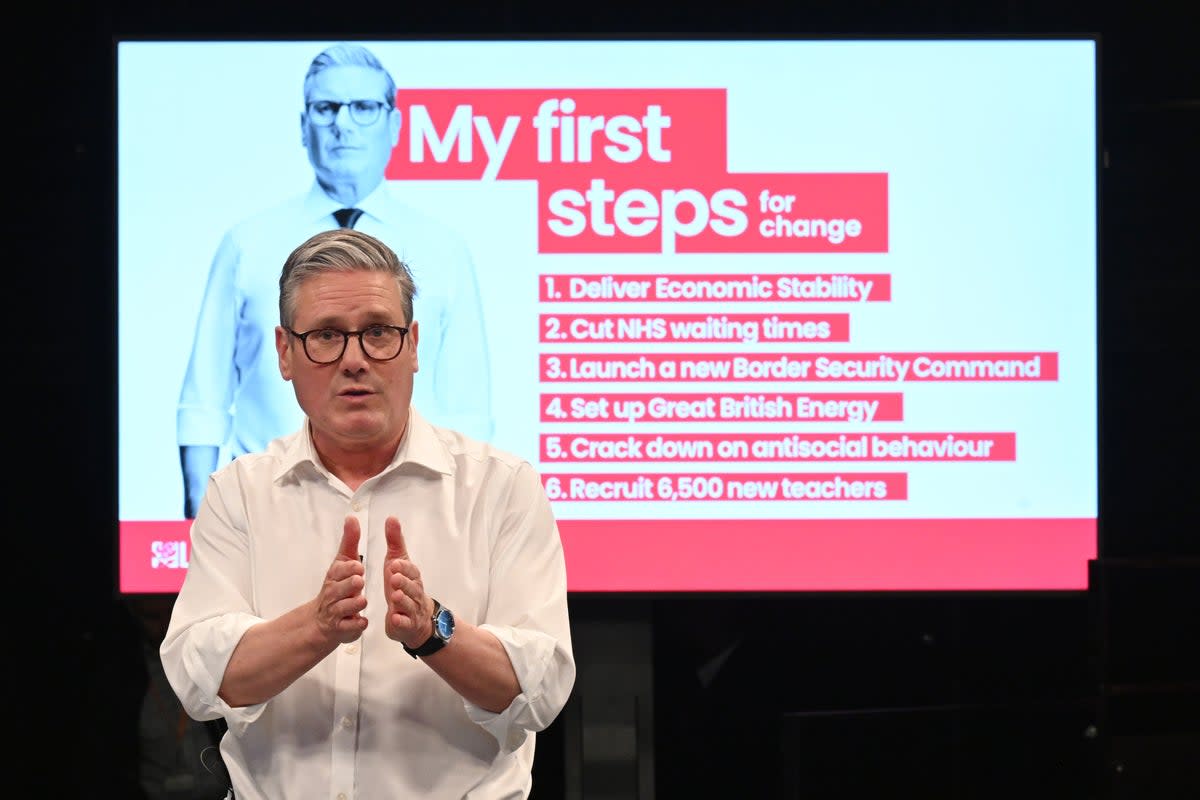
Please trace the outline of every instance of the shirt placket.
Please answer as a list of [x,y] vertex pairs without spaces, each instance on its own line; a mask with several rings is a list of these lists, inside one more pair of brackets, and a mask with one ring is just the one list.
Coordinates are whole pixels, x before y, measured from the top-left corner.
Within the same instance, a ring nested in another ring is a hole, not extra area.
[[[358,731],[360,702],[360,679],[364,640],[360,639],[339,646],[335,662],[332,746],[331,782],[333,800],[351,800],[355,795],[355,754]],[[368,501],[357,492],[351,500],[347,511],[354,514],[359,522],[361,534],[359,549],[361,554],[366,552],[366,532],[368,528]]]

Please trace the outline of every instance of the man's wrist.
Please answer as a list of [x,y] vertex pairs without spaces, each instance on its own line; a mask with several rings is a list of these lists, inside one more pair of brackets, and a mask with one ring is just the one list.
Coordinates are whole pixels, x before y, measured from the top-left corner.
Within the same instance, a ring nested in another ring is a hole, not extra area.
[[433,613],[429,618],[430,622],[430,635],[416,647],[411,647],[402,641],[403,648],[414,658],[427,656],[437,652],[448,644],[454,632],[455,622],[452,612],[435,599]]

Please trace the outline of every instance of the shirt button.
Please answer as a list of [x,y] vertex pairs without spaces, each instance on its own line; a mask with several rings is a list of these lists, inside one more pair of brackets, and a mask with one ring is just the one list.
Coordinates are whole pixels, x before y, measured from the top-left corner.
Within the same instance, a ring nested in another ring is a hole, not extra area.
[[347,800],[347,795],[344,793],[340,793],[336,796],[336,800]]
[[347,729],[351,728],[353,725],[353,720],[348,714],[342,718],[340,723],[342,728]]
[[358,644],[351,644],[346,647],[346,653],[353,655],[353,654],[357,653],[358,649]]
[[358,512],[362,510],[362,503],[356,501],[352,503],[351,507],[353,511]]

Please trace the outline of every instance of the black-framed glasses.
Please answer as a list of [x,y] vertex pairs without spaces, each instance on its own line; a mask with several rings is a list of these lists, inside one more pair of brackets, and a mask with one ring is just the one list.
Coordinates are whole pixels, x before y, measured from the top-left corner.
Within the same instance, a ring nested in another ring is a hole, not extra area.
[[319,364],[329,364],[338,361],[344,354],[350,336],[357,336],[362,350],[368,358],[378,361],[387,361],[398,357],[410,328],[390,325],[371,325],[361,330],[349,331],[332,328],[315,329],[305,332],[297,332],[290,328],[285,328],[291,335],[301,340],[305,354],[312,361]]
[[349,111],[349,116],[354,123],[364,126],[372,124],[378,119],[383,108],[388,106],[387,102],[369,99],[358,99],[342,101],[321,100],[306,102],[306,108],[310,121],[317,126],[328,126],[333,123],[342,107],[347,107]]

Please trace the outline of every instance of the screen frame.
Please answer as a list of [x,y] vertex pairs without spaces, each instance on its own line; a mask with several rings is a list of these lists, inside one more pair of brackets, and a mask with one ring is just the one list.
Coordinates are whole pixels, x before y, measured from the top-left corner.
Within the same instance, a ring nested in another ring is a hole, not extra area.
[[[352,40],[367,44],[393,42],[536,42],[581,41],[617,42],[624,41],[656,42],[701,41],[708,42],[745,41],[822,42],[841,41],[885,42],[909,41],[1087,41],[1093,44],[1094,107],[1095,255],[1095,327],[1094,336],[1096,363],[1095,397],[1096,487],[1096,556],[1106,552],[1105,529],[1104,354],[1104,255],[1100,231],[1104,194],[1101,64],[1101,36],[1095,33],[1014,35],[1010,34],[967,35],[859,34],[853,35],[755,36],[634,34],[534,35],[522,37],[503,35],[428,35],[305,36],[240,33],[234,36],[115,34],[111,41],[113,103],[111,204],[113,293],[113,364],[119,363],[119,342],[117,332],[117,271],[119,267],[118,214],[118,121],[116,109],[118,52],[120,44],[132,42],[294,42]],[[1062,589],[916,589],[650,590],[643,591],[591,590],[572,592],[591,596],[637,598],[660,596],[676,598],[734,595],[746,598],[797,595],[912,596],[1063,595],[1087,591],[1086,587]],[[112,536],[112,569],[114,592],[118,596],[156,593],[121,591],[119,533]],[[113,381],[113,442],[119,441],[119,386]],[[114,484],[119,485],[119,456],[114,445]]]

